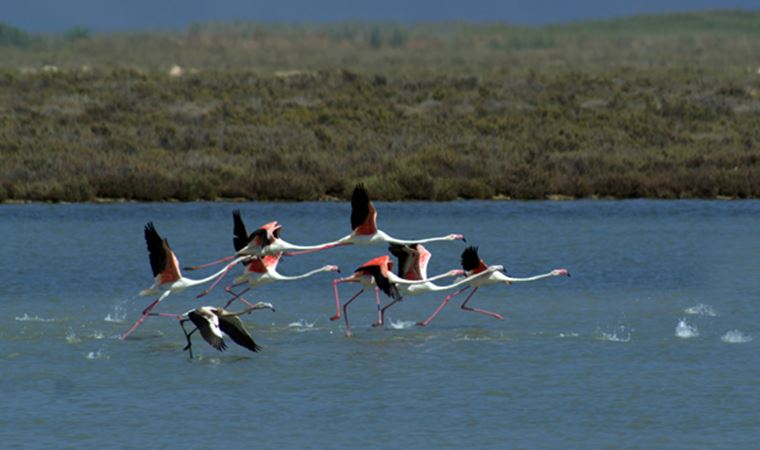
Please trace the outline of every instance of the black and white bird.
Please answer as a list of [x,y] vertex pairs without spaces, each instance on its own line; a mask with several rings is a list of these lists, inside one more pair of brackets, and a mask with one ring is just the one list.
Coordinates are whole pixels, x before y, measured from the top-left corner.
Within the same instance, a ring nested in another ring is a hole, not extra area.
[[[192,343],[190,337],[196,330],[200,330],[201,336],[214,348],[223,352],[227,347],[224,338],[225,334],[235,343],[255,353],[261,349],[255,342],[239,316],[260,309],[269,309],[274,312],[276,308],[269,302],[259,302],[239,312],[230,312],[220,307],[202,306],[189,311],[182,316],[188,317],[179,321],[187,340],[187,345],[184,350],[188,350],[192,359]],[[183,324],[188,321],[192,322],[197,327],[188,333]]]

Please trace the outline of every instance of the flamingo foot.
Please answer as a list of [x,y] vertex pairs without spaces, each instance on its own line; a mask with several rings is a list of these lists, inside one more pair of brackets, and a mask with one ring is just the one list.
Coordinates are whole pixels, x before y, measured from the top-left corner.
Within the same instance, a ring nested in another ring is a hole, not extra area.
[[339,314],[337,315],[333,315],[335,316],[330,317],[330,321],[334,321],[339,319],[342,317]]
[[373,324],[372,322],[372,327],[379,327],[383,326],[383,323],[381,322],[374,322]]
[[425,327],[427,326],[427,323],[423,322],[418,322],[417,321],[416,326]]
[[350,330],[346,330],[346,334],[345,332],[346,337],[351,337],[353,336],[351,331]]

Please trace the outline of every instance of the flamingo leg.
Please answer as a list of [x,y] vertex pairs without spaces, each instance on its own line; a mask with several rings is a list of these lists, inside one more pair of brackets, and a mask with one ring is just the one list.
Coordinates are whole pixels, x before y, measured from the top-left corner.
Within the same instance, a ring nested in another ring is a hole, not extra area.
[[184,323],[188,321],[190,319],[183,319],[185,320],[180,320],[180,325],[184,333],[187,340],[187,346],[182,350],[186,350],[189,351],[189,356],[191,360],[193,358],[192,349],[192,343],[190,337],[196,330],[197,332],[197,328],[195,328],[191,331],[188,333],[184,327]]
[[172,292],[170,291],[166,291],[157,299],[153,302],[146,308],[143,311],[140,318],[137,321],[129,330],[120,336],[120,340],[124,340],[141,325],[150,314],[153,308],[154,308]]
[[227,286],[224,290],[229,293],[233,296],[224,306],[225,309],[233,302],[238,299],[240,300],[251,307],[254,305],[242,297],[246,292],[250,291],[251,287],[246,288],[242,292],[238,293],[234,292],[233,289],[234,287],[239,286],[246,283],[242,283],[237,285]]
[[347,308],[351,302],[352,303],[356,298],[358,298],[364,291],[363,287],[362,289],[343,305],[343,312],[344,318],[346,325],[346,336],[350,338],[351,334],[350,327],[347,314]]
[[200,298],[208,294],[226,275],[231,268],[238,264],[241,260],[239,260],[227,265],[224,270],[207,289],[196,296],[196,298]]
[[384,315],[386,310],[395,304],[401,301],[402,300],[393,300],[387,305],[380,309],[380,320],[378,323],[374,323],[373,326],[379,326],[383,325],[384,321]]
[[221,263],[229,261],[235,258],[235,254],[230,256],[226,257],[212,262],[200,265],[193,266],[183,267],[183,270],[189,271],[196,270],[212,266]]
[[482,309],[476,308],[467,307],[466,305],[478,288],[475,288],[467,297],[461,306],[461,309],[468,311],[475,312],[483,314],[488,315],[495,318],[500,320],[504,320],[504,317],[497,313],[487,311]]
[[330,317],[330,320],[333,321],[337,320],[341,317],[340,310],[340,306],[339,293],[337,285],[342,282],[341,280],[337,279],[333,281],[333,285],[335,300],[336,308],[336,312],[334,316]]
[[380,303],[379,292],[379,288],[375,287],[376,306],[377,310],[378,320],[378,325],[382,325],[383,323],[383,316]]
[[421,322],[417,322],[417,326],[427,326],[437,315],[446,305],[451,299],[470,288],[467,286],[453,293],[448,295],[432,314],[428,318]]

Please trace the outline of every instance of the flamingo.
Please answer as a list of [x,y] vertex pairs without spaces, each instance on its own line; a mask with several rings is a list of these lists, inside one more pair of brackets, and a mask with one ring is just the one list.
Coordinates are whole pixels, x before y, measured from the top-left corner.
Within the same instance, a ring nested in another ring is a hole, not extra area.
[[[285,252],[300,251],[297,253],[310,253],[333,247],[333,243],[310,246],[301,246],[292,244],[280,238],[281,225],[275,221],[265,224],[249,235],[239,210],[233,210],[233,242],[236,254],[213,262],[197,266],[188,267],[184,269],[193,270],[224,262],[236,257],[255,257],[263,258],[268,256],[277,255],[278,259]],[[197,296],[202,297],[208,294],[224,276],[225,272],[209,288]],[[234,264],[227,265],[227,269],[231,268]],[[250,261],[250,258],[246,258],[243,260]]]
[[[187,340],[187,346],[183,349],[188,351],[192,359],[192,343],[190,337],[195,331],[200,330],[201,335],[211,346],[220,351],[224,351],[227,347],[223,337],[227,335],[237,344],[257,353],[261,348],[255,343],[239,316],[250,313],[258,309],[269,309],[275,311],[274,305],[267,302],[258,302],[239,312],[230,312],[221,307],[202,306],[189,311],[180,316],[180,324]],[[184,326],[186,321],[190,321],[197,327],[188,333]]]
[[[403,297],[419,295],[424,293],[450,290],[471,282],[477,278],[482,277],[499,268],[499,266],[494,266],[482,272],[465,277],[451,284],[441,286],[433,283],[437,279],[466,274],[463,269],[454,269],[431,278],[427,278],[427,268],[431,254],[422,244],[405,245],[391,244],[389,250],[398,260],[398,275],[407,280],[424,280],[424,282],[415,284],[399,284],[398,288]],[[380,310],[380,320],[372,326],[378,326],[383,324],[385,311],[392,306],[400,301],[395,299]]]
[[185,278],[181,273],[178,260],[167,240],[159,235],[152,222],[148,222],[144,229],[144,235],[148,250],[150,263],[154,277],[154,282],[151,287],[140,292],[139,296],[147,296],[160,294],[160,296],[145,309],[135,324],[119,338],[125,340],[150,314],[155,307],[172,293],[178,293],[190,287],[206,283],[220,276],[227,271],[230,265],[239,262],[237,260],[211,276],[201,279],[193,279]]
[[392,272],[393,262],[389,256],[385,255],[375,258],[358,267],[351,276],[334,280],[333,284],[336,304],[336,314],[329,319],[333,321],[340,319],[340,302],[338,288],[339,283],[361,283],[363,287],[342,306],[343,313],[346,324],[346,335],[351,336],[350,326],[347,315],[347,307],[367,289],[374,287],[378,314],[378,322],[381,322],[379,292],[381,290],[396,302],[402,299],[398,286],[424,283],[436,279],[453,275],[449,273],[443,274],[433,278],[417,280],[407,280],[399,277]]
[[[246,264],[245,269],[243,274],[234,279],[233,285],[227,287],[226,291],[233,295],[233,298],[229,300],[225,307],[227,307],[235,300],[239,298],[245,301],[241,296],[251,289],[260,286],[280,281],[294,281],[304,279],[323,272],[340,272],[338,266],[334,265],[327,265],[299,275],[293,276],[283,275],[275,271],[283,253],[259,257],[250,258]],[[250,285],[246,289],[239,293],[234,293],[233,288],[244,284]]]
[[195,270],[231,260],[237,257],[246,256],[259,257],[286,252],[287,255],[293,254],[310,253],[334,247],[336,243],[329,243],[307,246],[292,244],[279,237],[283,226],[276,221],[272,221],[261,226],[249,235],[240,214],[240,210],[233,210],[233,230],[236,253],[227,257],[201,265],[185,267],[186,270]]
[[[241,296],[254,287],[271,283],[277,281],[294,281],[310,277],[318,273],[331,271],[340,272],[338,266],[328,265],[297,276],[285,276],[276,271],[277,266],[284,252],[277,253],[255,257],[247,257],[243,260],[246,265],[243,275],[236,278],[231,286],[224,289],[234,297],[226,304],[225,308],[238,298],[247,303]],[[251,241],[238,209],[232,213],[234,223],[233,232],[233,245],[236,253],[242,252]],[[247,282],[250,286],[238,295],[231,289]],[[218,282],[218,280],[205,291],[199,295],[199,297],[207,294]],[[252,234],[260,233],[261,228]]]
[[468,307],[467,304],[476,291],[482,286],[493,284],[503,283],[507,285],[518,282],[528,282],[550,277],[563,276],[571,277],[569,271],[562,268],[553,270],[547,273],[523,278],[517,278],[508,276],[505,272],[503,266],[488,266],[478,255],[478,248],[471,246],[465,249],[461,256],[461,263],[464,270],[468,277],[478,274],[489,272],[488,274],[470,280],[465,287],[447,296],[433,313],[433,314],[423,321],[416,324],[420,326],[427,326],[451,299],[463,292],[472,287],[473,289],[461,305],[461,309],[468,311],[485,314],[500,320],[504,320],[502,315],[477,308]]
[[[451,234],[444,236],[413,240],[399,239],[391,236],[377,228],[377,212],[364,185],[359,184],[354,187],[351,202],[351,222],[352,230],[351,234],[330,243],[322,244],[321,248],[330,248],[349,245],[370,245],[380,243],[406,245],[421,244],[440,241],[465,240],[463,234]],[[289,255],[299,255],[311,252],[315,250],[289,252]]]

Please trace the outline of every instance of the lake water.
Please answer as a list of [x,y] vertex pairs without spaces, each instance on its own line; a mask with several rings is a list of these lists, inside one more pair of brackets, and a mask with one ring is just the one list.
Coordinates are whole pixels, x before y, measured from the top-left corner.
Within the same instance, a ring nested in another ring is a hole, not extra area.
[[[487,263],[505,265],[513,276],[526,276],[565,266],[573,275],[530,283],[481,287],[470,304],[505,315],[505,322],[462,310],[454,301],[425,329],[411,325],[434,311],[444,293],[410,297],[390,311],[387,329],[372,328],[375,300],[367,293],[350,307],[353,338],[345,338],[343,323],[328,321],[334,310],[331,272],[300,282],[275,284],[261,288],[246,298],[274,302],[277,312],[259,311],[243,318],[264,351],[254,354],[232,344],[226,353],[217,352],[196,336],[193,361],[182,350],[186,341],[175,319],[151,318],[126,341],[116,339],[151,301],[136,294],[152,282],[142,226],[150,220],[170,242],[183,265],[206,262],[231,253],[231,210],[239,207],[250,229],[271,220],[281,221],[285,240],[306,244],[332,240],[349,233],[349,203],[230,203],[0,206],[0,298],[5,313],[0,318],[0,435],[6,447],[130,447],[375,448],[426,447],[533,448],[752,448],[760,438],[760,325],[760,202],[756,201],[633,201],[378,203],[379,227],[395,237],[416,238],[462,232]],[[282,260],[279,270],[294,275],[328,263],[340,265],[345,276],[360,264],[387,251],[384,247],[346,247]],[[221,305],[227,297],[219,287],[203,300],[195,300],[196,289],[170,296],[158,309],[178,314],[200,304]],[[430,275],[457,268],[463,242],[431,243]],[[357,287],[342,285],[341,294],[345,300]]]

